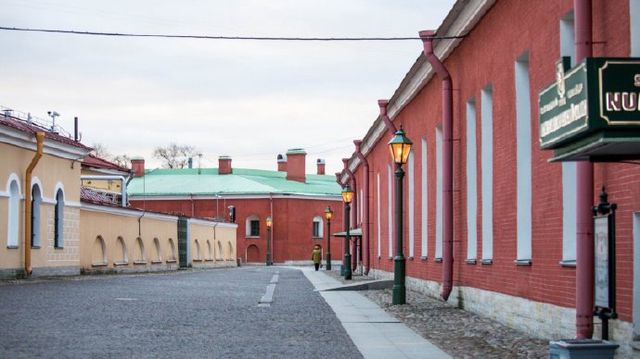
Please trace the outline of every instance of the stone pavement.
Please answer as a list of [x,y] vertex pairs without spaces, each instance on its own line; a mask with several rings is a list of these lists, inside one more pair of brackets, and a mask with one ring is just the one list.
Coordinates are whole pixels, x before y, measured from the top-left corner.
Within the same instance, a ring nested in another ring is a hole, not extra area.
[[[412,329],[421,336],[429,341],[455,358],[486,358],[490,359],[517,358],[548,358],[548,341],[531,337],[524,333],[501,324],[497,322],[457,308],[425,294],[407,289],[407,305],[391,305],[391,289],[383,290],[368,290],[360,292],[391,315]],[[349,283],[374,279],[366,276],[354,275],[352,281],[345,281]],[[325,272],[345,284],[338,271]]]
[[382,310],[379,306],[355,291],[324,291],[330,288],[340,286],[340,282],[321,271],[316,272],[309,268],[302,268],[303,272],[321,294],[324,299],[335,312],[342,325],[364,357],[373,359],[402,358],[447,359],[451,357],[428,341],[421,337],[402,323]]

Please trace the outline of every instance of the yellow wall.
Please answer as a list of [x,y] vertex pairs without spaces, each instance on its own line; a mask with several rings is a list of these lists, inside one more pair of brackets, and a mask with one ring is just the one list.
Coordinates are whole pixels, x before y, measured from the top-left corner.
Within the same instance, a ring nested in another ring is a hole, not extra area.
[[[79,268],[79,224],[80,178],[80,162],[49,155],[45,153],[40,159],[32,175],[32,182],[41,185],[42,196],[40,230],[41,235],[40,248],[32,250],[32,265],[34,273],[53,274],[57,271],[76,272]],[[4,143],[0,143],[0,208],[0,271],[21,271],[24,267],[24,219],[25,171],[36,152]],[[13,173],[18,179],[21,194],[19,217],[19,233],[18,248],[7,248],[8,232],[8,182]],[[63,232],[64,244],[63,248],[54,248],[54,216],[55,196],[58,188],[62,188],[64,193],[64,215]]]
[[191,253],[191,259],[194,267],[217,265],[236,266],[236,242],[237,224],[217,223],[192,219],[189,221]]
[[[84,272],[117,271],[149,271],[178,269],[179,263],[177,225],[178,217],[134,210],[84,204],[80,211],[81,231],[81,267]],[[192,265],[196,267],[235,266],[236,225],[198,220],[189,220],[189,228],[192,259]],[[217,254],[218,241],[225,249],[223,259],[217,261],[209,254],[207,240],[211,245],[212,252]],[[196,239],[200,247],[201,258],[197,258]]]

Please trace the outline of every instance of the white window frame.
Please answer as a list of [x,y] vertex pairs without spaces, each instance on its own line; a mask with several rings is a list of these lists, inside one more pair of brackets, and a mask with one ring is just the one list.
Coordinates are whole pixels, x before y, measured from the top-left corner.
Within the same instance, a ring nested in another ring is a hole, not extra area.
[[476,128],[476,120],[475,99],[471,98],[466,105],[466,162],[467,194],[467,261],[477,261],[477,200],[478,196],[477,189],[477,151]]
[[482,210],[482,263],[487,264],[492,263],[493,257],[493,104],[492,87],[488,84],[481,92],[481,146]]
[[65,200],[64,189],[61,187],[56,189],[54,196],[55,205],[54,208],[54,248],[60,249],[64,248],[64,218]]
[[[256,215],[251,215],[247,217],[246,216],[245,225],[245,237],[248,238],[259,238],[260,236],[260,220],[258,216]],[[258,234],[256,235],[252,235],[251,228],[251,222],[253,221],[257,221],[258,223]]]
[[516,160],[517,174],[516,178],[517,188],[516,194],[517,198],[517,252],[516,263],[523,265],[531,264],[532,256],[532,144],[530,87],[529,72],[529,54],[525,51],[515,62],[516,124]]
[[443,218],[442,214],[443,210],[443,150],[444,150],[443,143],[443,135],[441,126],[440,125],[435,129],[436,159],[436,207],[435,230],[436,234],[435,249],[435,261],[442,261],[443,241]]
[[[323,238],[324,234],[323,233],[323,221],[321,216],[315,216],[312,221],[312,237],[315,238]],[[316,236],[316,234],[313,227],[315,223],[318,223],[318,232]]]
[[408,181],[408,198],[409,236],[409,249],[408,254],[409,258],[414,258],[415,236],[415,168],[415,158],[413,148],[409,154],[407,161],[408,165],[407,167]]
[[421,258],[427,259],[428,254],[428,183],[427,154],[428,156],[427,142],[427,138],[421,138],[421,143],[421,192]]
[[7,247],[12,248],[18,248],[19,244],[20,224],[20,200],[22,199],[20,181],[16,174],[12,173],[9,177],[6,188],[8,196],[7,236]]
[[[31,248],[40,248],[41,244],[41,239],[42,235],[41,231],[42,217],[42,210],[41,210],[43,199],[43,192],[41,182],[34,177],[33,184],[31,190],[32,195],[31,198],[31,215],[32,220],[31,236],[32,234],[31,243]],[[37,196],[36,193],[36,188],[37,190]]]

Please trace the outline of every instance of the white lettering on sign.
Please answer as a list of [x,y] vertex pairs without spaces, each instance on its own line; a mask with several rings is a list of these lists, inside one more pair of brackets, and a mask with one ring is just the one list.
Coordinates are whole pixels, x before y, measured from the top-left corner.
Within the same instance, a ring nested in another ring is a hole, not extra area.
[[640,87],[640,74],[635,74],[634,79],[634,86],[636,87]]
[[546,136],[558,130],[571,124],[587,115],[587,101],[586,99],[576,104],[571,104],[570,108],[566,109],[550,119],[541,124],[540,133],[542,137]]
[[584,86],[582,83],[578,83],[580,84],[577,84],[567,92],[567,96],[568,98],[572,98],[582,93]]
[[606,110],[612,112],[626,111],[627,112],[640,111],[640,93],[630,92],[605,92],[605,98]]

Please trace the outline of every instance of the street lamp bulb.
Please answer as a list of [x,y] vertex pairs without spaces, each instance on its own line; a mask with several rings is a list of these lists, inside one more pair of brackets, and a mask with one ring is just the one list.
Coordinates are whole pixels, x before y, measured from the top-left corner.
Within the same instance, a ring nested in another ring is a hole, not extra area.
[[267,216],[266,219],[266,224],[268,228],[271,228],[273,223],[272,218],[271,216]]
[[327,220],[331,220],[333,213],[333,212],[330,207],[327,207],[324,212],[325,213],[325,217]]
[[352,201],[354,193],[352,189],[347,185],[343,190],[342,192],[342,196],[344,203],[348,204]]
[[393,161],[397,164],[406,164],[412,146],[412,142],[406,136],[404,130],[401,128],[395,132],[394,136],[389,143],[389,147]]

